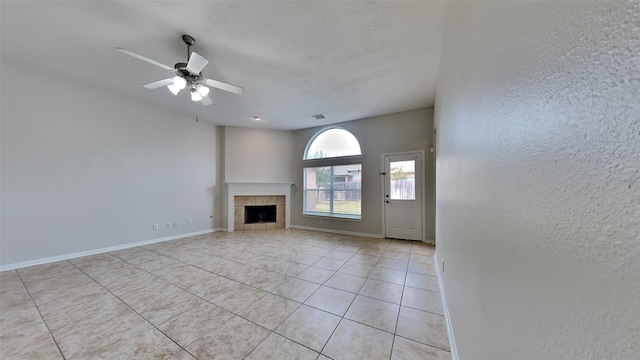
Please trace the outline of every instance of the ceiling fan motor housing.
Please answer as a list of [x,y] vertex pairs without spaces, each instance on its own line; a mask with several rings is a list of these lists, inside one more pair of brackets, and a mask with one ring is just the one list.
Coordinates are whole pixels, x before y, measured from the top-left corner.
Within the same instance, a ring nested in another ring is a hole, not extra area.
[[202,73],[196,74],[191,73],[187,68],[187,63],[179,62],[181,63],[176,63],[174,67],[176,71],[176,74],[184,78],[190,84],[199,80],[202,78]]

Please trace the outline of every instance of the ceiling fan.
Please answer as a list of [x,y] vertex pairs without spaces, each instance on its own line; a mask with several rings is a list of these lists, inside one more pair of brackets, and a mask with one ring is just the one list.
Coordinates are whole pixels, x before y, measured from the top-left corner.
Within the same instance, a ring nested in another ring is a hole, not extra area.
[[187,63],[181,62],[175,64],[173,68],[120,47],[115,47],[118,51],[169,71],[175,75],[171,78],[164,79],[147,84],[142,86],[148,89],[156,89],[165,86],[176,96],[182,89],[189,88],[191,100],[195,102],[199,101],[204,105],[209,105],[213,103],[208,94],[211,87],[237,94],[244,94],[244,89],[234,85],[202,77],[202,71],[209,61],[199,54],[195,52],[190,52],[190,47],[195,44],[195,40],[192,36],[184,34],[181,38],[187,46]]

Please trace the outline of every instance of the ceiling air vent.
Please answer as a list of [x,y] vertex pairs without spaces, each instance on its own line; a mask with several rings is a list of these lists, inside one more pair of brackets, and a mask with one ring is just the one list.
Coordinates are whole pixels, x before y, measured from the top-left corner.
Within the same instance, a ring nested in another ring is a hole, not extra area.
[[318,120],[323,119],[326,117],[322,114],[317,114],[312,116],[314,117],[314,118]]

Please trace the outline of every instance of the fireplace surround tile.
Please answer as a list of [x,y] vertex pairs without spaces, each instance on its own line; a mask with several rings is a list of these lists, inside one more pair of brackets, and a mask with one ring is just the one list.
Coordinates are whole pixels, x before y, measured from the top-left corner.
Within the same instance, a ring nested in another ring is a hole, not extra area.
[[[232,232],[235,230],[271,229],[275,226],[276,229],[288,229],[290,225],[290,209],[291,187],[294,182],[225,182],[228,188],[227,227],[227,231]],[[251,224],[244,224],[244,205],[276,205],[276,223],[271,223],[257,224],[260,226],[245,226]],[[238,205],[243,211],[236,210]],[[241,221],[237,220],[242,217]]]
[[[234,230],[241,231],[269,230],[276,229],[284,229],[286,212],[285,205],[285,195],[267,196],[261,196],[241,195],[239,196],[234,196]],[[262,205],[276,205],[276,222],[265,223],[247,224],[244,223],[245,206],[260,206]]]

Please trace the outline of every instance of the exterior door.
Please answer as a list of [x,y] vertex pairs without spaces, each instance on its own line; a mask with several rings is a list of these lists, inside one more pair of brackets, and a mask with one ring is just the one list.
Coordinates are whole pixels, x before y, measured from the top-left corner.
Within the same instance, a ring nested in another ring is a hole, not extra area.
[[417,240],[423,240],[423,221],[422,186],[423,182],[422,153],[411,153],[388,155],[384,156],[384,206],[385,228],[385,237],[390,238]]

